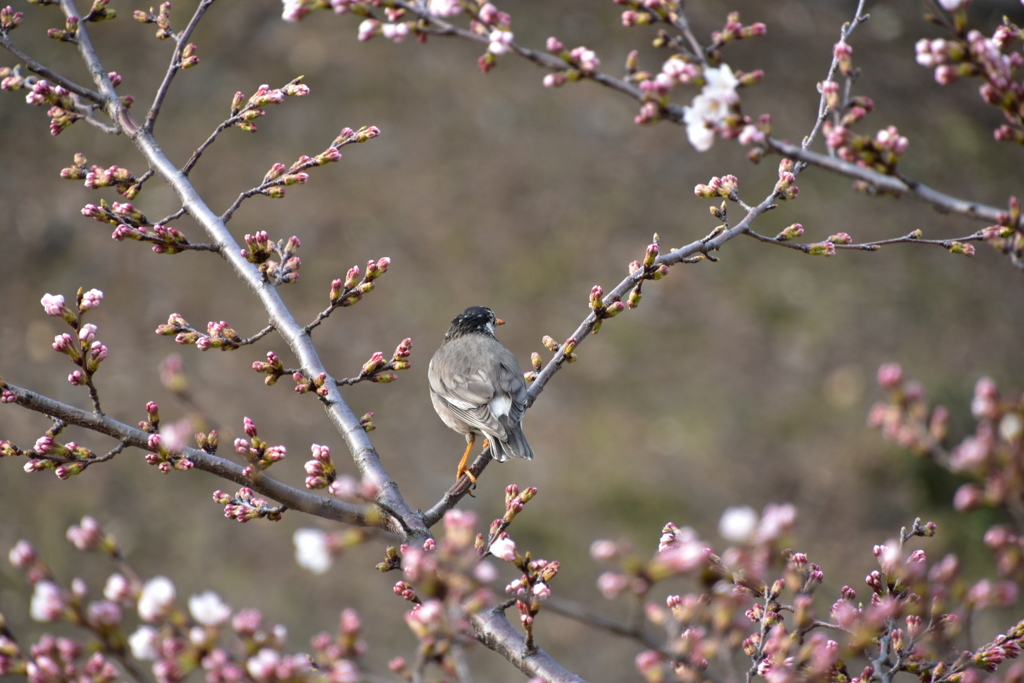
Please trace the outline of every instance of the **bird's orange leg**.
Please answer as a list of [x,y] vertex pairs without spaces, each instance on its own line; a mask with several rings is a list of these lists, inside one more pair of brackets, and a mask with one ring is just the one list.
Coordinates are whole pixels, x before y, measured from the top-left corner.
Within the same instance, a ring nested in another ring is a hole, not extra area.
[[469,470],[466,466],[470,454],[475,443],[476,434],[470,433],[467,442],[467,446],[463,456],[458,466],[457,470],[456,481],[458,482],[465,474],[474,485],[477,481],[475,476]]

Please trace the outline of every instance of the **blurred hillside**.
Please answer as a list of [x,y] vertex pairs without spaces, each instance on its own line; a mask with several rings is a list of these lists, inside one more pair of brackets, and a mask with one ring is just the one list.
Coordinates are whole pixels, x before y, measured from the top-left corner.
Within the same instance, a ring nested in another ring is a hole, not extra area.
[[[322,12],[294,25],[281,22],[279,1],[216,4],[194,38],[202,64],[178,76],[155,131],[168,155],[180,165],[227,115],[233,94],[305,75],[313,94],[269,109],[255,135],[229,130],[202,158],[191,179],[218,212],[260,181],[270,165],[323,151],[343,126],[377,125],[382,133],[280,200],[252,199],[233,217],[231,231],[301,237],[302,277],[282,292],[301,321],[325,308],[330,280],[373,257],[390,256],[393,267],[359,306],[334,314],[314,337],[335,376],[352,376],[374,350],[389,353],[405,336],[414,339],[413,367],[391,385],[360,385],[344,392],[356,414],[376,412],[373,442],[409,501],[426,509],[448,488],[463,442],[436,417],[427,395],[426,366],[453,316],[469,305],[488,305],[508,323],[498,334],[525,366],[545,334],[564,340],[586,314],[589,289],[617,284],[657,231],[666,247],[690,243],[717,224],[691,188],[715,175],[736,174],[747,201],[765,197],[776,180],[776,159],[752,167],[739,146],[721,140],[705,155],[692,150],[680,126],[634,126],[637,104],[591,83],[544,89],[541,69],[507,56],[486,76],[476,69],[479,47],[452,40],[356,43],[358,19]],[[792,501],[800,513],[793,544],[825,568],[827,588],[861,584],[873,561],[869,550],[918,516],[937,520],[941,531],[928,552],[978,550],[976,572],[989,566],[978,535],[982,520],[947,512],[955,482],[885,443],[864,425],[879,363],[897,360],[951,411],[956,437],[968,428],[970,395],[976,378],[988,374],[1004,387],[1024,388],[1022,274],[983,244],[973,259],[906,245],[824,259],[734,239],[715,262],[681,267],[646,287],[640,308],[609,321],[549,385],[524,423],[538,459],[490,466],[466,507],[487,522],[502,512],[502,490],[510,481],[541,490],[512,531],[521,548],[564,565],[555,588],[610,614],[592,586],[600,569],[584,555],[594,537],[632,538],[639,553],[653,553],[662,524],[690,525],[717,546],[716,520],[729,505]],[[152,333],[174,311],[196,326],[224,319],[246,336],[266,325],[258,305],[215,255],[157,256],[139,243],[112,243],[109,228],[79,215],[83,204],[117,198],[56,177],[78,151],[93,163],[145,171],[129,142],[80,123],[51,139],[43,111],[23,104],[22,94],[0,93],[0,255],[0,375],[14,383],[84,407],[85,392],[66,383],[68,367],[49,347],[60,327],[38,304],[41,295],[98,287],[107,297],[91,318],[111,353],[97,379],[107,413],[128,424],[142,419],[146,400],[158,401],[165,422],[193,414],[159,383],[158,365],[170,353],[182,354],[192,394],[227,450],[249,415],[269,443],[287,445],[291,456],[274,475],[298,485],[310,443],[328,444],[343,464],[343,445],[311,398],[296,396],[285,382],[267,389],[249,366],[271,349],[293,364],[275,335],[238,353],[204,353]],[[227,522],[209,496],[226,483],[201,473],[158,475],[135,450],[66,483],[49,474],[25,476],[18,461],[0,462],[0,548],[29,537],[63,578],[84,575],[98,591],[106,568],[98,558],[85,563],[63,538],[67,526],[90,513],[120,536],[139,572],[172,577],[182,595],[212,587],[235,607],[256,606],[289,627],[297,650],[317,631],[334,628],[340,608],[353,605],[369,616],[370,661],[380,668],[398,650],[411,654],[391,576],[372,573],[384,545],[376,542],[347,556],[326,576],[314,577],[293,566],[291,534],[296,527],[327,524],[289,512],[279,524]],[[912,144],[901,169],[908,176],[956,196],[1001,206],[1021,189],[1024,150],[991,140],[1000,114],[980,101],[974,81],[942,88],[912,59],[915,40],[938,35],[915,3],[878,2],[852,42],[862,75],[854,88],[877,103],[861,131],[896,125]],[[776,136],[798,141],[812,126],[833,43],[856,3],[822,0],[688,2],[689,20],[702,36],[720,27],[730,9],[768,25],[768,36],[728,47],[725,60],[736,69],[766,71],[762,85],[742,92],[745,113],[772,113]],[[812,169],[799,178],[800,198],[766,215],[757,228],[768,235],[799,221],[814,240],[845,230],[859,241],[902,235],[917,227],[929,237],[963,236],[982,226],[938,213],[912,199],[872,198],[851,192],[850,182]],[[609,73],[619,74],[629,49],[640,48],[643,67],[656,70],[667,55],[650,48],[650,31],[621,28],[618,6],[590,0],[508,0],[517,42],[540,48],[548,35],[595,49]],[[91,28],[102,57],[143,111],[158,85],[171,49],[118,6],[119,19]],[[577,671],[585,677],[632,676],[632,647],[549,615],[538,621],[540,645],[570,665],[583,637],[602,645]],[[30,54],[85,83],[72,47],[37,37],[57,22],[57,11],[27,7],[25,25],[13,36]],[[49,426],[45,419],[5,405],[0,411],[0,435],[26,447]],[[16,620],[29,598],[6,562],[0,569],[0,610]],[[178,209],[170,192],[152,181],[136,204],[153,218]],[[1004,12],[1024,21],[1020,2],[976,2],[972,16],[989,30]],[[473,664],[516,675],[482,649]],[[77,431],[72,437],[102,452],[111,444]],[[192,3],[174,8],[175,27],[185,25]],[[192,240],[205,241],[192,223],[178,225]]]

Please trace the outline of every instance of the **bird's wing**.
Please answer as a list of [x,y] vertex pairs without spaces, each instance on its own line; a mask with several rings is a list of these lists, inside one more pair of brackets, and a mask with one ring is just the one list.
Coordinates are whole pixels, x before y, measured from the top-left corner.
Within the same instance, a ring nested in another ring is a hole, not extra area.
[[515,356],[509,351],[503,348],[504,353],[499,355],[498,360],[500,367],[499,378],[499,391],[509,398],[510,404],[507,410],[508,424],[513,425],[519,424],[526,410],[527,402],[527,391],[526,384],[522,370]]
[[479,366],[474,369],[462,353],[438,353],[431,362],[432,367],[429,373],[430,389],[451,412],[474,430],[504,441],[507,437],[505,428],[491,410],[491,403],[495,398],[497,387],[488,377],[488,368]]

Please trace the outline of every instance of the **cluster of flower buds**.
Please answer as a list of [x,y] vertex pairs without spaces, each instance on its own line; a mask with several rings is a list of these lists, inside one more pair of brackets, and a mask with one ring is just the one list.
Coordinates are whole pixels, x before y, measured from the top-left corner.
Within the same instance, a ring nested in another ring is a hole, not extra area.
[[11,31],[19,27],[23,21],[23,13],[14,11],[12,7],[6,6],[0,10],[0,31],[7,32]]
[[[560,344],[548,335],[544,335],[541,340],[543,345],[550,351],[556,354],[561,352],[566,363],[571,363],[579,359],[573,352],[578,344],[578,340],[574,337],[570,337],[562,344]],[[534,367],[539,367],[539,363],[535,362]]]
[[350,127],[343,128],[338,137],[332,142],[331,147],[335,149],[349,144],[358,143],[363,143],[378,137],[381,133],[380,129],[375,126],[364,126],[354,131]]
[[363,295],[368,293],[374,289],[374,281],[386,272],[391,263],[390,258],[384,257],[376,261],[372,260],[367,262],[366,274],[361,277],[361,272],[359,266],[354,266],[348,270],[344,280],[336,279],[332,281],[330,293],[331,308],[351,306],[360,301]]
[[568,67],[563,71],[559,71],[546,75],[543,80],[543,86],[550,88],[560,87],[568,82],[577,82],[588,76],[593,75],[598,69],[601,62],[594,51],[584,46],[579,46],[570,50],[561,41],[554,37],[549,37],[546,42],[546,50],[564,61]]
[[507,535],[503,534],[490,544],[490,552],[496,557],[510,563],[523,573],[505,587],[505,592],[516,599],[516,607],[520,614],[520,621],[526,633],[526,647],[533,647],[533,628],[535,619],[545,601],[551,597],[550,583],[557,575],[560,569],[560,562],[541,559],[532,560],[529,551],[520,556],[516,551],[515,543]]
[[[173,469],[180,471],[189,471],[195,464],[188,458],[174,452],[164,442],[164,433],[153,433],[148,437],[147,448],[150,452],[145,457],[147,464],[154,466],[163,474],[167,474]],[[178,447],[181,443],[177,434],[169,435],[169,443],[174,447]],[[147,405],[147,410],[151,406]]]
[[136,21],[146,24],[156,24],[157,28],[156,37],[161,40],[171,38],[174,34],[170,21],[170,16],[171,2],[165,2],[160,4],[158,13],[154,14],[150,12],[140,11],[135,11],[132,16]]
[[222,491],[218,490],[213,493],[213,500],[225,507],[224,516],[242,523],[255,519],[263,518],[273,521],[280,521],[286,508],[282,506],[273,506],[265,499],[256,496],[255,492],[247,487],[243,487],[233,496]]
[[[558,562],[533,561],[516,553],[514,543],[506,536],[492,538],[490,544],[477,530],[477,516],[471,511],[451,510],[444,517],[444,535],[437,541],[429,539],[420,544],[403,545],[398,549],[390,548],[377,569],[383,571],[402,570],[403,578],[394,585],[394,593],[415,606],[406,616],[407,625],[424,645],[430,645],[445,667],[452,652],[449,643],[461,635],[457,626],[463,614],[479,613],[497,603],[496,596],[485,586],[499,579],[498,569],[485,552],[490,548],[492,556],[512,563],[529,578],[523,580],[524,592],[520,597],[518,588],[514,591],[525,612],[524,623],[528,630],[541,601],[551,595],[547,584],[558,573]],[[506,493],[507,501],[521,500],[514,506],[520,507],[535,491],[519,493],[518,488],[510,487]],[[402,664],[396,661],[395,667],[401,668]]]
[[397,379],[397,375],[393,372],[407,369],[412,366],[409,358],[411,354],[412,342],[410,338],[405,338],[398,346],[390,360],[386,360],[382,352],[375,352],[371,357],[362,367],[359,375],[354,378],[338,381],[339,384],[352,384],[362,381],[369,381],[379,383],[389,383]]
[[215,454],[219,444],[219,435],[216,430],[212,430],[208,433],[199,432],[195,434],[197,445],[201,450],[209,454]]
[[335,636],[322,631],[312,638],[312,659],[318,671],[329,671],[331,680],[341,681],[356,680],[360,677],[360,672],[354,660],[365,654],[367,650],[367,644],[361,637],[361,618],[356,610],[350,608],[343,611],[340,620],[338,632]]
[[982,235],[991,246],[1010,257],[1012,263],[1019,268],[1024,268],[1024,225],[1021,220],[1021,203],[1017,197],[1011,196],[1009,200],[1009,210],[1000,214],[998,224],[987,228],[982,231]]
[[267,353],[267,361],[254,361],[251,368],[256,372],[267,375],[264,381],[267,386],[275,385],[279,378],[288,373],[282,362],[273,350]]
[[[874,136],[856,134],[842,121],[838,126],[826,121],[823,127],[826,138],[826,143],[842,160],[889,175],[895,173],[897,164],[909,147],[908,139],[901,135],[895,126],[890,126],[877,132]],[[853,107],[859,111],[867,111],[862,107]]]
[[694,189],[695,195],[700,198],[711,198],[722,197],[734,201],[738,201],[738,178],[732,174],[720,177],[712,177],[708,184],[697,184]]
[[147,415],[147,419],[138,423],[139,428],[150,434],[158,434],[160,431],[160,418],[159,407],[156,402],[148,401],[145,407]]
[[991,38],[976,30],[966,31],[967,22],[966,3],[954,14],[955,36],[951,38],[920,39],[915,47],[917,63],[927,68],[933,68],[936,81],[943,86],[963,77],[978,77],[984,81],[979,93],[986,102],[1002,110],[1007,121],[994,131],[994,139],[1024,144],[1024,83],[1016,74],[1024,64],[1024,54],[1010,49],[1015,41],[1024,41],[1024,31],[1004,17],[1004,23],[995,29]]
[[100,551],[114,558],[118,557],[120,553],[116,539],[113,534],[105,533],[97,521],[92,516],[84,516],[79,524],[69,527],[66,533],[67,540],[80,551]]
[[30,458],[24,466],[24,470],[29,473],[52,469],[59,479],[65,480],[84,471],[89,465],[96,461],[94,452],[89,449],[74,442],[59,444],[56,439],[58,430],[52,429],[35,441],[32,451],[22,451],[7,441],[0,443],[0,455],[23,455]]
[[640,273],[637,283],[630,292],[625,306],[630,309],[637,309],[642,297],[642,284],[644,280],[660,280],[668,274],[668,266],[664,264],[656,264],[660,251],[660,239],[658,234],[656,233],[651,244],[647,247],[643,261],[634,261],[629,264],[628,269],[631,276]]
[[9,91],[20,90],[26,87],[30,87],[34,82],[33,77],[23,77],[21,74],[21,66],[14,67],[0,67],[0,90]]
[[291,375],[296,384],[295,392],[302,394],[312,391],[321,396],[327,396],[328,392],[327,377],[326,373],[321,373],[314,378],[307,378],[302,371],[296,371]]
[[895,364],[885,364],[878,371],[878,383],[889,392],[888,400],[872,407],[868,423],[881,429],[885,437],[921,455],[927,455],[954,472],[965,474],[975,480],[960,486],[952,502],[957,510],[968,511],[983,506],[1007,508],[1024,494],[1024,486],[1016,474],[1024,464],[1024,396],[1006,397],[1001,395],[994,381],[986,376],[976,383],[970,410],[977,421],[974,433],[966,437],[947,453],[944,444],[948,432],[949,412],[943,407],[929,408],[920,384],[905,379],[901,367]]
[[231,118],[233,125],[246,132],[256,132],[257,128],[254,121],[266,113],[263,107],[272,104],[280,104],[287,97],[301,97],[309,94],[309,89],[302,81],[301,75],[281,88],[273,88],[265,84],[261,85],[253,95],[247,99],[243,92],[237,92],[233,98],[231,105]]
[[189,325],[180,314],[173,313],[168,317],[168,323],[157,326],[155,334],[167,336],[174,335],[176,343],[184,345],[195,344],[201,351],[218,348],[224,351],[237,349],[246,342],[234,330],[229,327],[225,321],[212,321],[208,323],[207,333],[203,334]]
[[401,43],[410,35],[416,35],[416,23],[412,21],[397,21],[398,18],[404,15],[404,10],[388,11],[396,17],[385,22],[374,19],[366,19],[359,25],[357,35],[358,41],[366,41],[378,35],[395,43]]
[[[286,241],[271,241],[266,231],[259,231],[255,235],[245,234],[244,239],[248,248],[241,250],[241,256],[250,263],[258,264],[258,268],[266,281],[276,284],[285,284],[297,282],[299,276],[298,270],[301,266],[301,259],[295,254],[302,243],[297,236],[292,236]],[[283,178],[294,178],[302,176],[302,180],[295,182],[303,182],[308,174],[300,173],[287,176]],[[275,255],[279,256],[281,263],[271,259]],[[283,189],[276,186],[269,189]],[[273,168],[268,177],[275,172]]]
[[65,42],[75,43],[78,31],[79,17],[73,15],[65,18],[65,28],[61,29],[53,28],[47,30],[47,35],[52,39]]
[[726,23],[721,31],[714,31],[712,34],[712,40],[716,47],[724,45],[734,41],[743,40],[766,35],[767,31],[767,27],[764,23],[758,22],[748,25],[743,25],[740,21],[740,16],[739,12],[732,12],[727,15]]
[[64,179],[83,180],[86,187],[92,189],[103,187],[112,187],[120,194],[129,199],[136,197],[141,188],[136,177],[129,170],[116,166],[112,166],[106,169],[96,165],[88,167],[86,157],[80,153],[75,153],[72,165],[61,170],[60,175]]
[[[320,165],[313,159],[303,155],[299,160],[292,165],[291,169],[287,169],[282,163],[275,163],[266,174],[259,188],[259,192],[270,198],[282,198],[286,195],[285,187],[300,184],[305,184],[309,178],[309,174],[296,169],[301,168],[308,168],[315,165]],[[337,159],[330,159],[327,161],[334,161]]]
[[781,231],[775,238],[776,241],[783,242],[794,240],[804,234],[804,230],[802,224],[798,223],[794,223]]
[[255,424],[249,417],[244,417],[244,432],[250,439],[237,438],[234,442],[234,449],[248,463],[243,472],[243,476],[252,479],[258,477],[259,473],[265,470],[286,457],[287,452],[285,446],[268,446],[266,442],[259,438]]
[[182,69],[189,69],[199,64],[200,60],[196,53],[198,48],[195,44],[189,43],[184,47],[182,51],[180,64]]
[[592,289],[590,295],[590,307],[596,318],[592,330],[592,334],[597,334],[604,320],[614,317],[625,310],[626,306],[622,301],[616,300],[607,305],[603,303],[604,293],[603,288],[599,285],[595,285]]
[[109,206],[105,200],[101,200],[99,205],[88,204],[81,209],[82,215],[96,220],[116,226],[126,224],[135,227],[147,226],[151,224],[143,212],[130,203],[123,203],[115,202]]
[[[522,492],[516,484],[509,484],[505,490],[505,512],[502,518],[495,519],[490,526],[488,538],[490,542],[484,540],[482,536],[478,536],[476,547],[481,553],[490,548],[489,552],[500,557],[492,548],[494,540],[500,537],[511,524],[518,514],[522,512],[526,504],[535,497],[538,491],[536,487],[529,487]],[[501,558],[511,562],[512,560],[505,558]]]
[[38,106],[49,106],[47,113],[51,120],[50,125],[51,135],[57,135],[83,116],[79,111],[70,92],[61,85],[51,85],[46,79],[39,79],[33,83],[26,98],[26,103]]
[[514,41],[514,35],[511,29],[511,17],[508,13],[498,10],[493,3],[487,2],[480,7],[479,11],[470,23],[470,31],[482,36],[486,36],[488,43],[487,51],[478,58],[477,64],[482,73],[487,73],[497,62],[497,56],[508,53]]
[[531,352],[531,370],[524,373],[524,379],[528,382],[532,382],[536,380],[543,366],[543,362],[540,354],[536,352]]
[[123,223],[118,225],[110,237],[116,241],[131,240],[153,243],[152,249],[154,253],[172,255],[185,251],[191,244],[182,232],[175,228],[161,224],[157,224],[150,227],[144,226],[136,227]]
[[784,201],[795,199],[799,193],[799,187],[795,184],[796,178],[794,171],[795,165],[791,159],[784,159],[779,163],[778,174],[778,180],[773,191],[777,200]]
[[97,326],[93,324],[81,324],[81,318],[85,312],[100,305],[104,293],[96,289],[86,291],[81,287],[76,295],[77,313],[69,310],[62,295],[46,294],[40,301],[47,315],[61,318],[75,330],[75,334],[63,333],[56,336],[52,346],[55,350],[68,356],[80,369],[73,371],[68,378],[70,383],[76,386],[90,384],[92,375],[97,371],[100,364],[107,356],[109,349],[95,337]]
[[110,0],[93,0],[89,13],[84,17],[83,21],[92,22],[98,22],[106,20],[110,20],[116,18],[116,11],[108,8]]
[[336,478],[336,470],[333,464],[329,447],[316,444],[311,445],[312,459],[307,461],[303,467],[306,473],[305,486],[309,489],[320,489],[328,487]]

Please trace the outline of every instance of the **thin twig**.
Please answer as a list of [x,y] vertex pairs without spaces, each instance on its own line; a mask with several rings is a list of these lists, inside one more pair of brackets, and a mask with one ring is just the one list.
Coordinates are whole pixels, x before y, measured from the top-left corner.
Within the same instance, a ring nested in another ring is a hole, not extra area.
[[188,40],[198,23],[214,0],[201,0],[189,23],[181,33],[174,37],[176,44],[168,69],[151,105],[144,122],[143,127],[146,131],[152,133],[157,118],[172,81],[181,67],[181,55]]

